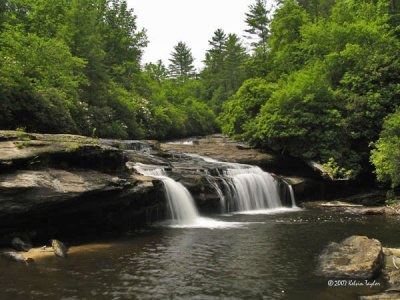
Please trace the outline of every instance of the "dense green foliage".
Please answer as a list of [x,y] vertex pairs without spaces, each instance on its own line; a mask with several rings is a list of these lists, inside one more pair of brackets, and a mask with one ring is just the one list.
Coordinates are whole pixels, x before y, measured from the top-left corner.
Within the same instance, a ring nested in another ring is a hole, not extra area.
[[199,82],[190,78],[194,76],[193,59],[189,48],[183,43],[179,43],[172,54],[170,73],[160,60],[155,64],[148,64],[142,71],[141,62],[142,51],[147,44],[146,32],[137,28],[135,15],[123,0],[73,0],[69,1],[19,0],[1,1],[0,22],[0,129],[12,129],[23,127],[30,131],[74,133],[116,138],[167,138],[216,132],[217,128],[214,114],[201,100]]
[[363,0],[277,0],[278,8],[271,14],[264,0],[255,0],[244,16],[247,27],[250,49],[246,48],[238,35],[217,29],[209,41],[209,47],[203,59],[204,67],[198,71],[194,68],[194,59],[189,45],[180,41],[172,50],[168,68],[161,60],[142,66],[141,57],[148,41],[145,30],[137,28],[136,17],[124,0],[5,0],[0,5],[0,129],[25,128],[30,131],[74,133],[116,138],[172,138],[213,133],[221,129],[224,133],[262,148],[270,148],[304,159],[318,161],[326,165],[330,178],[354,176],[371,171],[370,161],[375,167],[379,180],[391,183],[393,187],[400,185],[399,165],[400,147],[399,119],[400,83],[400,2],[396,0],[367,1]]
[[[400,60],[400,46],[396,28],[391,23],[395,13],[385,1],[372,2],[358,0],[329,2],[315,1],[318,12],[311,7],[311,2],[303,3],[289,0],[284,2],[276,11],[272,20],[268,40],[269,46],[263,72],[257,71],[253,73],[258,76],[246,81],[232,100],[224,104],[224,110],[220,117],[224,133],[249,141],[261,147],[271,147],[295,156],[320,161],[328,166],[333,165],[343,174],[355,176],[369,168],[370,143],[377,140],[385,117],[396,110],[399,104]],[[382,146],[387,144],[387,139],[383,137],[377,145],[380,154],[387,158]],[[374,163],[377,167],[378,179],[387,179],[379,169],[375,151]],[[386,134],[391,134],[387,127],[391,127],[393,123],[387,123]],[[395,142],[391,136],[391,145]],[[259,65],[252,69],[257,70]]]
[[371,161],[376,167],[377,176],[379,181],[391,182],[392,187],[394,188],[400,185],[400,111],[396,111],[396,112],[388,116],[385,121],[383,127],[379,140],[376,143],[376,148],[372,150]]
[[245,69],[245,63],[248,58],[246,51],[239,37],[235,34],[230,34],[226,35],[222,29],[219,29],[214,32],[214,35],[209,42],[210,48],[206,53],[204,62],[205,66],[200,75],[205,92],[204,99],[217,115],[221,110],[222,104],[234,95],[243,82],[247,77]]

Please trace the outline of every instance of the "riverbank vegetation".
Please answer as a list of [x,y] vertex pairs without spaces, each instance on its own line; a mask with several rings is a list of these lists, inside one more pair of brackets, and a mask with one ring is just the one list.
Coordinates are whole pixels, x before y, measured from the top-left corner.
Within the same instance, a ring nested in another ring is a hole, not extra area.
[[220,131],[237,139],[246,141],[260,148],[269,148],[308,160],[314,160],[325,164],[331,177],[346,178],[370,174],[374,165],[379,180],[390,183],[394,188],[400,184],[399,167],[400,156],[399,105],[400,91],[399,1],[327,0],[300,1],[281,0],[273,12],[269,11],[265,1],[255,0],[244,16],[247,25],[246,38],[217,28],[209,41],[209,48],[203,57],[204,67],[200,70],[194,69],[190,46],[183,41],[173,47],[169,64],[159,61],[142,65],[141,57],[148,42],[145,29],[137,28],[136,16],[123,0],[73,0],[69,1],[7,0],[0,3],[0,129],[24,128],[30,132],[71,133],[90,136],[129,139],[153,138],[162,139],[208,134]]

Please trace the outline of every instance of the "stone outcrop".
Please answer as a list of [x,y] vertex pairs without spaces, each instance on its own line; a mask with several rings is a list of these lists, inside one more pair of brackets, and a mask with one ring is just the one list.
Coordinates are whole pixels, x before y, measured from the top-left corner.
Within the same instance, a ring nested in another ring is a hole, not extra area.
[[279,159],[274,153],[262,153],[250,148],[246,145],[232,141],[226,137],[218,135],[214,135],[203,138],[196,139],[195,143],[162,143],[160,146],[162,150],[190,153],[194,153],[212,157],[219,160],[224,161],[262,166],[266,166],[273,163],[273,161]]
[[384,265],[384,256],[381,244],[378,240],[369,238],[365,236],[352,236],[339,243],[330,243],[323,251],[318,260],[318,273],[324,276],[331,278],[367,279],[373,278],[379,275]]
[[69,170],[45,169],[43,170],[19,170],[8,174],[0,175],[0,235],[8,236],[7,233],[34,231],[34,237],[42,239],[65,233],[82,233],[93,230],[98,233],[103,229],[107,231],[113,228],[124,227],[128,229],[135,225],[148,223],[157,219],[156,213],[161,218],[165,202],[162,183],[154,178],[139,178],[135,176],[123,177],[118,177],[92,170]]
[[70,237],[99,234],[116,230],[126,230],[139,225],[143,225],[162,218],[165,207],[165,201],[162,184],[158,179],[138,177],[126,168],[125,164],[128,159],[123,148],[144,147],[151,144],[128,141],[126,146],[121,140],[110,145],[109,139],[105,141],[74,135],[61,135],[31,134],[14,131],[0,131],[0,245],[10,245],[14,236],[23,236],[35,242],[43,242],[55,236]]
[[65,169],[76,168],[91,169],[106,172],[121,172],[124,168],[124,156],[123,151],[106,145],[102,145],[99,140],[81,136],[71,135],[61,135],[57,134],[53,135],[45,134],[29,134],[21,132],[0,130],[0,172],[7,172],[19,169],[37,169],[43,167],[49,167]]
[[166,151],[174,151],[178,153],[194,153],[211,157],[222,161],[256,165],[271,172],[288,175],[297,174],[302,177],[313,178],[320,178],[320,174],[316,172],[304,162],[302,160],[284,155],[281,155],[273,151],[261,152],[250,147],[246,144],[233,141],[225,136],[217,134],[205,137],[200,137],[188,142],[160,143],[160,149]]

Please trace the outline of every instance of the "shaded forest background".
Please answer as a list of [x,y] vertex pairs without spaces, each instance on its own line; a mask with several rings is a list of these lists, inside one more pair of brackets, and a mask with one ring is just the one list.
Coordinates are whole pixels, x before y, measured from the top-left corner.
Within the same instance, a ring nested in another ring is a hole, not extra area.
[[220,132],[250,143],[262,149],[268,148],[308,160],[316,160],[326,165],[330,178],[356,178],[375,170],[378,179],[396,188],[400,183],[400,10],[400,1],[396,0],[286,0],[276,3],[277,9],[271,14],[265,1],[255,0],[246,13],[247,36],[243,37],[217,29],[209,41],[209,48],[204,56],[204,68],[198,72],[194,69],[190,47],[183,40],[172,49],[169,65],[165,65],[162,61],[141,65],[141,56],[148,42],[145,30],[137,27],[134,11],[122,0],[1,0],[0,6],[0,129],[23,128],[27,131],[49,133],[71,133],[91,136],[127,139],[167,139]]

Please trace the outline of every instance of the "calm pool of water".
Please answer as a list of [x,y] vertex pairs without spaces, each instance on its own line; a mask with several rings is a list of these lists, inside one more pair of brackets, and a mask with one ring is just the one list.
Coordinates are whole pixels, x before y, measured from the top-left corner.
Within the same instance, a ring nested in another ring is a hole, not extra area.
[[28,266],[0,261],[0,299],[153,299],[336,299],[357,299],[357,295],[373,293],[383,289],[383,280],[380,287],[371,288],[363,287],[328,287],[326,279],[315,275],[316,257],[328,242],[341,240],[353,234],[362,235],[379,239],[384,246],[400,247],[399,219],[379,216],[358,216],[342,213],[311,211],[298,211],[275,214],[217,216],[213,218],[228,223],[219,223],[208,228],[203,224],[202,228],[182,228],[156,227],[131,233],[127,236],[107,242],[113,246],[106,248],[95,248],[87,252],[73,253],[66,259],[52,257]]

